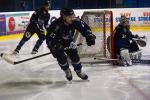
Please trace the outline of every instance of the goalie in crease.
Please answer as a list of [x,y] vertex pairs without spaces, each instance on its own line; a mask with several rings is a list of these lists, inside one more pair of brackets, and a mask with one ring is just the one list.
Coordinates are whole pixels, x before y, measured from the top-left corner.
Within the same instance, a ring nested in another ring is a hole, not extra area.
[[[77,76],[84,80],[87,80],[88,78],[88,76],[84,73],[82,71],[82,67],[78,53],[76,46],[76,45],[74,42],[73,35],[74,37],[75,29],[77,29],[85,38],[88,46],[94,45],[95,43],[96,36],[92,34],[90,27],[83,21],[81,19],[77,18],[75,18],[75,15],[73,10],[68,8],[62,8],[60,12],[60,17],[51,23],[50,28],[49,26],[48,32],[46,36],[46,41],[47,45],[50,50],[52,54],[57,60],[59,65],[64,72],[65,72],[67,80],[71,81],[72,80],[72,76],[67,59],[67,55],[71,60],[72,65],[74,68],[75,73],[76,71]],[[69,47],[70,47],[69,49],[65,50],[63,49],[68,47]]]
[[140,36],[136,35],[133,35],[131,31],[130,32],[129,18],[128,18],[125,16],[121,16],[119,25],[115,28],[114,37],[114,44],[115,52],[114,52],[116,60],[117,59],[121,59],[121,63],[120,64],[117,60],[115,64],[127,65],[128,66],[132,65],[132,61],[130,57],[129,52],[138,51],[139,49],[139,48],[136,42],[130,42],[133,41],[133,38],[137,38]]

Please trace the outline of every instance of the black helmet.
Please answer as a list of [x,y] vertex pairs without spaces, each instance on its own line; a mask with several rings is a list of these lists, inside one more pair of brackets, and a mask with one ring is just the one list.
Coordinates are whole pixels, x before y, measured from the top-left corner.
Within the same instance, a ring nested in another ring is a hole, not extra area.
[[50,6],[51,5],[51,1],[50,0],[46,0],[43,4],[43,6]]
[[125,15],[121,16],[120,21],[121,25],[123,23],[125,23],[125,25],[129,25],[129,17],[127,16],[123,16]]
[[74,13],[73,9],[66,8],[62,8],[60,12],[60,16],[65,16],[74,15]]

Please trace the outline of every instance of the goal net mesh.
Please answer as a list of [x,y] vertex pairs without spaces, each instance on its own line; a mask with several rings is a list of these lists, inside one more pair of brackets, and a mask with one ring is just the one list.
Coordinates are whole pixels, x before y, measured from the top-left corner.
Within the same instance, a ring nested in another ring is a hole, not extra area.
[[[78,31],[75,35],[75,39],[76,43],[82,43],[82,46],[80,46],[79,45],[78,50],[81,60],[81,62],[89,63],[104,62],[108,59],[114,58],[113,57],[113,46],[112,42],[113,36],[113,21],[112,12],[110,11],[88,11],[84,12],[81,19],[87,24],[89,25],[92,31],[92,32],[96,37],[95,45],[91,46],[87,46],[85,39]],[[98,59],[93,59],[95,58],[100,58]]]

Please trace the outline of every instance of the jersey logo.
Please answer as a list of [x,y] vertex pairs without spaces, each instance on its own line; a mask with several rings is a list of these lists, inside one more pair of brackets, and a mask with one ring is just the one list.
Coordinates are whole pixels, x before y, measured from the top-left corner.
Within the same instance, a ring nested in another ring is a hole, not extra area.
[[126,38],[126,35],[124,34],[123,33],[122,38]]
[[31,33],[29,32],[25,32],[25,36],[28,38],[32,37],[31,36]]

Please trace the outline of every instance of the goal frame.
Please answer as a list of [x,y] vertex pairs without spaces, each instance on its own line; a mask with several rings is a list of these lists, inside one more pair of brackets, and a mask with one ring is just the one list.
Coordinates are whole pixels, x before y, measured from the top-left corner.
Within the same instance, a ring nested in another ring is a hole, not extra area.
[[[110,52],[110,58],[108,59],[114,59],[114,39],[113,24],[113,12],[108,10],[97,10],[93,11],[84,11],[82,16],[81,17],[81,18],[84,22],[83,18],[87,15],[90,14],[94,14],[100,16],[104,17],[103,18],[102,22],[103,20],[102,24],[103,22],[103,27],[102,25],[103,29],[103,39],[104,43],[103,44],[104,50],[103,55],[104,53],[104,57],[106,57],[106,52],[108,48],[107,47],[106,31],[106,15],[109,14],[110,16],[110,20],[109,18],[110,22],[109,20],[110,24],[109,26],[110,28],[110,42],[109,46],[110,44],[110,49],[109,54]],[[75,34],[75,41],[77,37],[79,33]]]

